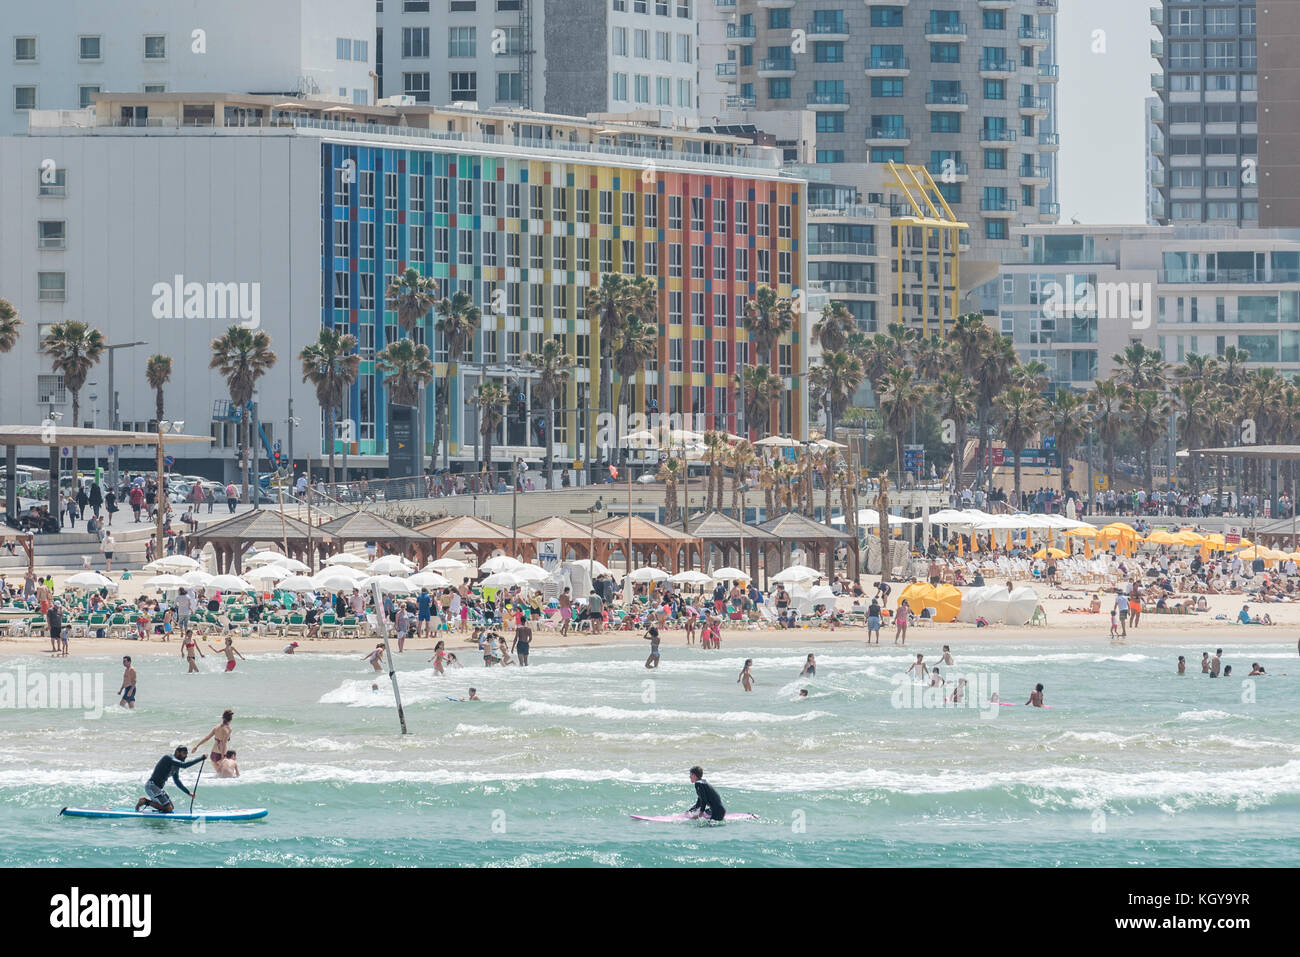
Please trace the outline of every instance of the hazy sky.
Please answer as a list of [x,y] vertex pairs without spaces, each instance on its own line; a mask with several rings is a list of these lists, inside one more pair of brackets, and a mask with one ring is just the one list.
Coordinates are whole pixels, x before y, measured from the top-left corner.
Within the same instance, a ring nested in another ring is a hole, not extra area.
[[1069,223],[1073,216],[1083,223],[1145,223],[1145,136],[1144,101],[1151,94],[1149,76],[1160,71],[1159,63],[1150,56],[1149,41],[1160,34],[1149,22],[1149,8],[1160,5],[1159,0],[1061,0],[1058,18],[1058,55],[1061,77],[1058,88],[1059,127],[1061,142],[1058,171],[1062,223]]

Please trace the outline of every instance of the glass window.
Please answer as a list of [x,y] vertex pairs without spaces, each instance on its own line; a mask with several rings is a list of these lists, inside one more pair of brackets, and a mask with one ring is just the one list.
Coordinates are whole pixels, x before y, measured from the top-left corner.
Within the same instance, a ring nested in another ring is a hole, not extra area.
[[101,46],[102,38],[99,36],[81,36],[79,39],[79,59],[83,61],[95,61],[101,59]]
[[146,35],[144,39],[144,58],[147,60],[162,60],[166,59],[166,38],[162,35]]

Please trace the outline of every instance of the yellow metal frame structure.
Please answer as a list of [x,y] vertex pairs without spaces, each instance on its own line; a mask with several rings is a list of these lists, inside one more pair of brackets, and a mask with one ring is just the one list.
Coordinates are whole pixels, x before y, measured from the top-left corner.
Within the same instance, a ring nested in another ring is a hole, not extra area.
[[896,163],[889,161],[890,178],[885,181],[886,187],[895,187],[901,191],[914,213],[910,216],[891,216],[891,228],[896,231],[897,244],[896,281],[896,319],[901,322],[903,297],[904,254],[903,228],[916,227],[922,228],[922,335],[930,336],[928,302],[928,240],[933,229],[938,240],[939,267],[938,272],[939,307],[937,318],[940,339],[944,338],[945,331],[943,311],[944,276],[942,268],[946,239],[953,256],[952,294],[949,322],[955,323],[960,296],[960,232],[970,224],[957,220],[927,169],[923,166]]

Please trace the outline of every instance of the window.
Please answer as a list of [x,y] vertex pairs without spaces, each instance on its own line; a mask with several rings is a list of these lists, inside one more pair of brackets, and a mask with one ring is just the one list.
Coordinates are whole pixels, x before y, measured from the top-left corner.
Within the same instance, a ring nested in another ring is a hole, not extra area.
[[636,222],[636,208],[635,193],[628,191],[621,193],[621,222],[624,227],[635,227]]
[[476,101],[478,97],[477,90],[477,74],[472,72],[457,72],[451,74],[450,79],[451,95],[452,101]]
[[739,235],[744,235],[748,233],[749,211],[748,205],[742,201],[736,201],[734,211],[735,232]]
[[767,80],[768,86],[768,95],[769,99],[789,99],[791,95],[791,86],[789,78],[771,78]]
[[521,50],[520,41],[520,27],[499,27],[501,43],[494,35],[492,49],[494,54],[500,56],[518,56]]
[[429,0],[404,0],[403,7],[403,12],[429,12]]
[[683,63],[691,63],[693,58],[692,51],[693,37],[686,34],[677,34],[676,40],[677,52],[677,61]]
[[405,94],[413,96],[416,102],[429,102],[430,96],[430,75],[426,72],[404,72],[403,77],[403,88]]
[[649,90],[649,77],[646,75],[634,75],[634,102],[649,104],[650,101]]
[[816,161],[818,164],[837,163],[841,163],[845,162],[845,151],[842,149],[828,150],[819,148],[816,152]]
[[713,252],[714,266],[713,275],[714,279],[720,281],[725,281],[727,277],[727,249],[723,246],[713,246]]
[[643,196],[643,227],[651,229],[658,229],[658,214],[657,195],[648,193]]
[[694,338],[691,342],[692,373],[703,373],[706,371],[705,364],[706,353],[705,352],[706,340],[699,338]]
[[499,72],[497,76],[497,89],[496,96],[497,102],[508,103],[521,102],[522,96],[521,74],[517,72]]
[[844,44],[840,42],[816,42],[813,44],[814,50],[814,62],[821,63],[844,63]]
[[726,233],[726,200],[716,199],[713,202],[713,231],[716,233]]
[[449,27],[448,57],[476,57],[476,27]]
[[1006,84],[1004,80],[985,79],[983,82],[983,94],[985,99],[994,100],[1006,100]]
[[162,35],[146,35],[144,38],[144,59],[149,60],[158,61],[166,59],[166,38]]
[[691,227],[692,231],[704,231],[705,211],[704,199],[700,197],[691,197]]
[[79,60],[84,62],[87,61],[97,61],[102,59],[101,47],[102,39],[100,36],[80,36],[78,40]]
[[612,73],[612,99],[620,101],[626,101],[629,99],[628,90],[628,75],[625,73],[616,73]]
[[682,197],[679,195],[670,195],[669,200],[668,229],[672,230],[682,230]]
[[904,162],[904,150],[896,148],[871,148],[869,155],[871,163],[885,163],[892,162],[900,164]]
[[669,277],[678,277],[682,276],[682,248],[680,243],[669,243]]
[[691,19],[692,15],[691,8],[692,4],[692,0],[677,0],[677,7],[676,9],[677,17],[681,19]]
[[770,260],[770,250],[764,248],[756,249],[757,257],[757,272],[756,279],[759,284],[770,284],[771,279]]
[[16,37],[14,41],[14,60],[18,62],[33,62],[37,60],[37,37]]
[[88,107],[92,104],[92,95],[98,93],[102,90],[99,85],[79,85],[78,90],[80,108],[84,109]]
[[[669,372],[683,372],[683,359],[682,340],[678,338],[669,339]],[[54,377],[41,376],[42,379]]]
[[983,28],[987,30],[1004,30],[1006,26],[1005,21],[1005,12],[1001,10],[986,10],[982,11]]
[[876,98],[897,98],[903,96],[903,80],[899,78],[891,78],[877,77],[871,79],[871,97]]
[[[42,374],[38,376],[37,388],[39,404],[46,405],[52,404],[61,405],[67,403],[67,392],[65,387],[63,375]],[[127,427],[124,422],[123,427]]]
[[628,56],[627,27],[614,27],[612,33],[612,51],[614,55],[623,56]]
[[705,279],[705,246],[698,244],[693,244],[691,248],[692,269],[691,274],[692,278],[699,279]]
[[961,133],[961,113],[931,112],[931,132],[946,133]]
[[705,294],[702,292],[691,292],[691,320],[693,326],[705,326]]
[[540,269],[544,268],[544,259],[543,236],[539,234],[533,234],[528,237],[529,257],[529,269]]
[[901,6],[873,6],[870,10],[870,25],[875,28],[903,27],[903,10]]
[[643,271],[646,275],[657,277],[659,273],[658,262],[658,243],[653,241],[644,242],[643,248],[644,252],[644,267]]
[[66,248],[66,226],[64,221],[58,220],[43,220],[37,222],[38,230],[38,248],[44,250],[54,249],[61,250]]
[[611,190],[601,190],[599,193],[599,216],[598,221],[600,225],[613,225],[613,195]]
[[516,183],[506,183],[506,218],[521,218],[521,204],[522,184]]
[[47,197],[66,197],[66,189],[67,173],[66,169],[54,169],[52,180],[46,170],[38,170],[38,196]]
[[655,35],[656,59],[662,61],[671,62],[672,34],[662,31],[656,31]]
[[778,205],[778,238],[788,239],[792,237],[792,211],[790,205]]
[[756,205],[757,215],[757,236],[760,238],[767,238],[770,234],[770,207],[765,203],[760,203]]
[[375,224],[371,222],[360,222],[359,227],[359,259],[375,259]]
[[1007,167],[1006,162],[1007,150],[1001,149],[984,149],[984,168],[994,170],[1005,170]]
[[844,132],[844,114],[839,112],[831,113],[816,113],[816,132]]
[[14,111],[36,110],[37,106],[36,86],[25,86],[14,86]]
[[38,272],[38,301],[45,302],[66,302],[66,274],[62,272]]
[[509,268],[519,268],[521,265],[521,234],[515,233],[506,233],[506,266]]
[[737,282],[746,283],[749,281],[749,249],[745,247],[737,247],[735,250],[735,277]]
[[985,239],[1004,240],[1008,237],[1006,220],[988,219],[985,222]]
[[649,59],[649,31],[642,29],[636,29],[633,34],[634,44],[634,57],[641,59]]
[[672,102],[671,77],[660,76],[656,78],[656,93],[655,104],[659,106],[671,106]]
[[694,102],[692,94],[692,80],[685,78],[679,78],[677,81],[678,99],[677,106],[682,107],[689,108],[693,106]]
[[612,240],[603,238],[598,240],[599,271],[603,273],[613,272],[613,253]]
[[930,54],[931,62],[940,63],[960,63],[960,44],[954,43],[930,43]]
[[403,58],[418,57],[423,58],[430,56],[430,30],[426,27],[414,28],[404,27],[402,31],[402,54]]
[[683,316],[683,294],[679,291],[670,291],[668,298],[668,313],[669,323],[681,325]]

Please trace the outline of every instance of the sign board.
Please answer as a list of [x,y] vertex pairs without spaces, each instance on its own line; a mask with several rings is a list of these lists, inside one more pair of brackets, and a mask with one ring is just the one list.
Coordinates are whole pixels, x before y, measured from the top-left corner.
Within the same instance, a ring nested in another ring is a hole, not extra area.
[[1226,544],[1233,545],[1240,544],[1242,532],[1241,526],[1233,525],[1229,525],[1225,527],[1224,537]]
[[117,450],[115,446],[107,446],[107,455],[111,457],[111,456],[115,455]]
[[68,447],[62,447],[61,452],[61,456],[65,458],[69,457],[71,454],[71,449]]
[[163,461],[165,466],[170,467],[175,464],[175,460],[172,455],[165,456]]
[[410,406],[393,404],[389,407],[388,426],[388,440],[389,478],[415,477],[422,474],[422,455],[416,438],[417,408]]
[[545,570],[554,572],[559,566],[561,545],[560,538],[539,543],[537,561]]
[[1104,491],[1109,489],[1109,480],[1107,475],[1098,475],[1094,477],[1094,485],[1096,489]]
[[923,445],[904,445],[904,471],[919,477],[923,472],[925,464],[925,450]]

